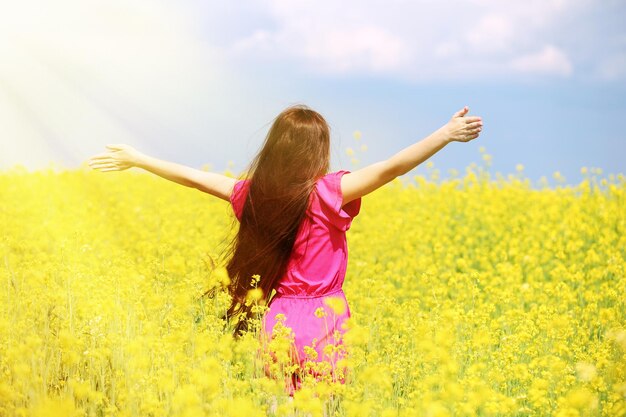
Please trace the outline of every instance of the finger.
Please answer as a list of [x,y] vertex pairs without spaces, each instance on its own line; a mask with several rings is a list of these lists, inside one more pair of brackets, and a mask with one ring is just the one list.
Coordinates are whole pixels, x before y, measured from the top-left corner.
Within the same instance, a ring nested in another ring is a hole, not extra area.
[[105,158],[111,158],[112,154],[109,152],[105,153],[104,153],[92,156],[90,159],[97,160]]
[[106,148],[115,149],[121,149],[122,147],[122,145],[120,144],[108,144],[107,143]]
[[464,107],[464,108],[456,112],[453,116],[454,117],[462,117],[466,114],[468,110],[467,106]]
[[95,164],[90,166],[95,169],[108,168],[112,168],[116,167],[116,165],[112,163],[108,163],[104,164]]
[[453,117],[461,117],[465,115],[468,111],[469,110],[468,106],[465,106],[464,108],[460,110],[455,113],[454,113]]
[[481,119],[471,118],[467,118],[467,117],[463,119],[467,125],[474,125],[481,124],[483,123]]
[[107,170],[115,170],[119,169],[119,167],[115,165],[111,164],[107,165],[105,165],[94,168],[102,171]]
[[102,159],[104,160],[89,161],[88,163],[90,166],[108,164],[113,164],[115,161],[111,159]]
[[109,162],[113,162],[113,159],[109,157],[96,157],[98,158],[93,158],[89,160],[89,163],[98,163]]

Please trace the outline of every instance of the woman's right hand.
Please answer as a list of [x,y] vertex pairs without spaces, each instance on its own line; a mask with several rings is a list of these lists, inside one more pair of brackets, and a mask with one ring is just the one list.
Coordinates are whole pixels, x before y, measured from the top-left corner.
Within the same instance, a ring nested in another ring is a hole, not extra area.
[[91,168],[99,170],[103,172],[108,171],[121,171],[136,166],[139,162],[142,154],[131,146],[123,144],[110,144],[112,145],[107,145],[108,151],[105,153],[93,156],[89,160],[89,164]]
[[477,116],[468,117],[464,117],[470,109],[466,105],[464,108],[454,114],[450,120],[445,126],[447,133],[448,141],[468,142],[478,137],[480,132],[482,129],[482,118]]

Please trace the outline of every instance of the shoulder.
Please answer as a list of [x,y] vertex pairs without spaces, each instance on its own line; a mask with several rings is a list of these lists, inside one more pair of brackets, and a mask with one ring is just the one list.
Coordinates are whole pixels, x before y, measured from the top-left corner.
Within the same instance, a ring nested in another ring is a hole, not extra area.
[[344,205],[343,202],[343,196],[341,188],[341,179],[343,175],[351,171],[345,170],[338,170],[329,173],[320,178],[316,183],[315,191],[316,190],[320,212],[333,224],[341,231],[347,231],[350,227],[352,219],[359,213],[360,209],[361,199],[354,200]]
[[231,201],[238,196],[243,189],[248,187],[249,185],[250,179],[236,179],[236,180],[233,186],[230,198]]
[[343,175],[350,172],[349,170],[345,170],[341,169],[343,170],[339,170],[331,172],[330,172],[319,178],[317,182],[320,183],[334,183],[332,182],[338,183]]
[[335,194],[341,194],[341,177],[345,174],[351,172],[347,170],[338,170],[326,174],[317,180],[315,188],[317,192],[325,192]]
[[231,192],[229,200],[232,206],[237,218],[240,220],[243,209],[244,204],[248,189],[249,189],[250,179],[238,179],[235,183]]

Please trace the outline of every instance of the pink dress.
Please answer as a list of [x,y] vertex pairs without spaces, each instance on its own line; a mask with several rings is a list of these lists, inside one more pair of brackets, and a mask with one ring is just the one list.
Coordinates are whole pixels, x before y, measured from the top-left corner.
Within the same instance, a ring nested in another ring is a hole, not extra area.
[[[331,371],[334,376],[336,368],[334,363],[342,357],[342,349],[337,349],[328,356],[324,351],[324,347],[328,344],[341,347],[344,330],[342,326],[351,314],[342,287],[346,272],[348,251],[346,237],[346,232],[350,227],[353,219],[360,211],[361,201],[360,197],[342,206],[343,197],[341,192],[340,181],[343,174],[351,171],[340,170],[325,175],[318,180],[310,197],[312,201],[298,232],[286,274],[278,283],[275,295],[269,303],[269,309],[264,316],[262,336],[270,340],[272,336],[272,331],[277,321],[276,315],[280,313],[284,315],[283,325],[292,329],[295,339],[293,362],[305,370],[305,361],[318,362],[325,361],[331,365]],[[240,220],[248,188],[246,187],[248,180],[240,180],[235,185],[230,200],[237,219]],[[287,392],[291,395],[300,387],[301,375],[297,373],[292,375],[286,386]],[[314,347],[317,355],[305,352],[304,346]],[[308,371],[316,376],[318,371]],[[343,378],[334,380],[344,382]]]

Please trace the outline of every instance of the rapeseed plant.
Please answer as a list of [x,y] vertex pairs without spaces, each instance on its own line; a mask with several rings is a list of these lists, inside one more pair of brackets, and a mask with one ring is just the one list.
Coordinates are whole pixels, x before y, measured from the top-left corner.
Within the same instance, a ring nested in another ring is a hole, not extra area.
[[[602,179],[599,167],[582,167],[583,183],[565,188],[562,173],[553,174],[557,187],[530,188],[519,163],[514,176],[490,178],[487,172],[475,164],[443,181],[431,160],[427,164],[428,176],[415,175],[412,182],[397,179],[365,199],[362,213],[349,231],[350,259],[344,288],[352,316],[345,324],[346,334],[323,346],[317,341],[306,347],[303,370],[293,365],[293,333],[280,316],[267,352],[259,346],[260,318],[252,318],[251,331],[236,342],[220,318],[230,301],[224,292],[211,299],[200,296],[210,287],[226,287],[230,281],[223,262],[215,255],[231,232],[231,208],[221,202],[148,176],[127,172],[103,176],[87,170],[28,173],[17,168],[0,174],[0,377],[0,415],[33,416],[263,416],[613,416],[626,415],[626,215],[626,178],[621,174]],[[257,275],[251,276],[247,301],[259,317],[267,310]],[[348,308],[341,299],[329,297],[315,314],[319,320],[332,320]],[[289,401],[282,387],[293,372],[302,374],[302,389]],[[329,362],[319,359],[321,355],[338,358],[334,376]],[[351,149],[351,157],[368,148],[359,143]],[[493,161],[482,149],[484,163]],[[354,140],[361,141],[361,132],[354,132]]]

